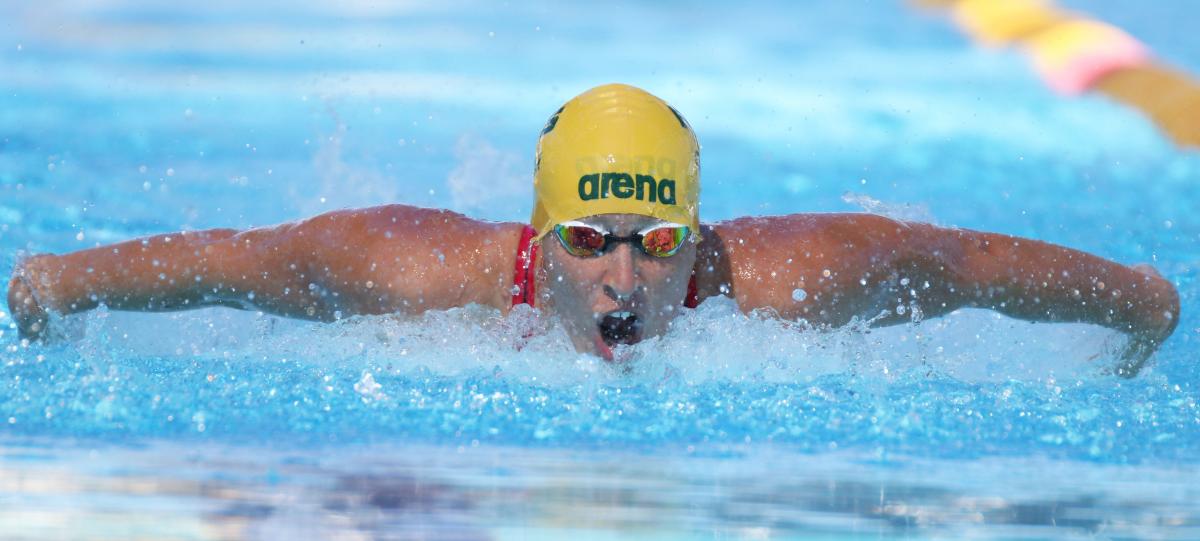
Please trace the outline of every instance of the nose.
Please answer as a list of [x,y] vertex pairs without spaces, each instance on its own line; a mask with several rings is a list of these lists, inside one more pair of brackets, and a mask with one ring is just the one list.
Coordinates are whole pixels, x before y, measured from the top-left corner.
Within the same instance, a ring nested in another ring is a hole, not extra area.
[[622,304],[629,301],[637,287],[637,280],[633,250],[632,246],[623,242],[604,257],[607,267],[603,284],[605,294],[615,301]]

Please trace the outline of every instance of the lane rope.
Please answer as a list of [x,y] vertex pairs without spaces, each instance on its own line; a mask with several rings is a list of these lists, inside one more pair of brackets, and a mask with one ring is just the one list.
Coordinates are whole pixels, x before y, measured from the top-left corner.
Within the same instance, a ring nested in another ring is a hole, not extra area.
[[1029,59],[1039,76],[1050,89],[1064,96],[1074,96],[1090,92],[1099,92],[1139,111],[1151,120],[1178,145],[1200,148],[1200,83],[1188,74],[1159,62],[1147,46],[1120,28],[1082,14],[1061,9],[1049,0],[911,0],[917,7],[945,11],[959,28],[977,43],[989,47],[1013,47],[1023,52]]

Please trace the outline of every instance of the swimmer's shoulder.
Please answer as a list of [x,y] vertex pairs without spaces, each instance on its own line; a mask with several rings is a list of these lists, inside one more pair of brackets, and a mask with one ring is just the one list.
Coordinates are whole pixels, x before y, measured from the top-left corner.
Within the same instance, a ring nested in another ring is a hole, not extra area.
[[446,307],[473,302],[504,308],[511,304],[512,277],[523,226],[519,223],[478,220],[449,210],[424,208],[398,204],[392,204],[353,211],[352,219],[358,223],[349,229],[351,243],[355,241],[375,268],[387,269],[412,287],[419,287],[433,304]]
[[362,215],[361,236],[381,248],[395,247],[410,249],[415,246],[426,246],[447,248],[464,256],[485,254],[495,251],[506,255],[509,260],[515,259],[524,225],[512,222],[495,222],[477,219],[449,210],[425,208],[399,204],[391,204],[359,210]]
[[754,288],[763,276],[798,275],[828,268],[835,261],[871,257],[874,251],[894,245],[891,239],[910,225],[880,215],[865,213],[799,213],[787,215],[743,217],[701,226],[702,241],[698,247],[696,267],[697,287],[701,298],[728,293],[738,288]]
[[871,213],[799,213],[787,215],[767,216],[748,216],[725,221],[701,225],[703,239],[699,247],[702,253],[718,253],[728,255],[740,252],[747,255],[778,249],[792,251],[799,246],[815,246],[882,240],[910,228],[912,224]]

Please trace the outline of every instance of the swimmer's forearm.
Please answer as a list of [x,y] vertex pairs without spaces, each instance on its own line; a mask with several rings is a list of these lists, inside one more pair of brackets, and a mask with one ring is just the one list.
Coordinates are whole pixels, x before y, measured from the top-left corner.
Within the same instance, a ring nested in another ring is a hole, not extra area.
[[40,255],[27,259],[18,271],[34,290],[34,296],[43,309],[62,315],[90,310],[102,304],[112,309],[135,311],[173,311],[215,306],[260,310],[274,314],[305,319],[332,320],[337,315],[337,295],[330,295],[311,274],[311,262],[320,258],[280,231],[291,226],[284,226],[240,232],[227,229],[161,235],[60,255]]
[[959,300],[966,306],[989,308],[1013,317],[1035,321],[1071,321],[1097,324],[1135,335],[1149,335],[1160,341],[1170,335],[1179,319],[1179,297],[1173,285],[1160,277],[1082,252],[1038,241],[995,234],[960,231],[963,252],[947,265],[953,274]]
[[220,262],[211,260],[211,246],[235,235],[235,230],[219,230],[160,235],[59,255],[38,255],[25,260],[17,272],[33,290],[37,302],[46,310],[64,315],[89,310],[103,304],[114,309],[146,311],[177,310],[219,303],[219,299],[204,292],[202,287],[210,284],[203,277],[212,275]]

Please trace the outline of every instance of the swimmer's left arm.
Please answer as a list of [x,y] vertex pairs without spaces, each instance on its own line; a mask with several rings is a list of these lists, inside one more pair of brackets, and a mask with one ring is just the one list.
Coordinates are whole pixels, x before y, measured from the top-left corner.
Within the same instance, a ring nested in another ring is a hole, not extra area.
[[989,308],[1013,317],[1034,321],[1069,321],[1094,323],[1125,332],[1132,338],[1119,373],[1131,376],[1173,330],[1178,319],[1179,299],[1174,287],[1151,269],[1121,265],[1086,253],[1038,241],[995,234],[901,222],[870,214],[806,214],[763,218],[746,218],[715,225],[706,231],[697,266],[701,298],[725,293],[735,298],[743,310],[769,309],[786,318],[799,318],[816,324],[840,326],[857,317],[882,325],[909,322],[913,317],[941,315],[963,307]]
[[928,238],[930,242],[957,245],[958,250],[943,252],[933,259],[934,271],[952,285],[948,304],[991,309],[1012,317],[1033,321],[1067,321],[1097,324],[1126,333],[1130,340],[1116,373],[1129,377],[1134,376],[1145,362],[1173,332],[1179,320],[1180,300],[1176,288],[1149,265],[1127,266],[1076,250],[1040,241],[990,233],[923,226],[917,235]]

